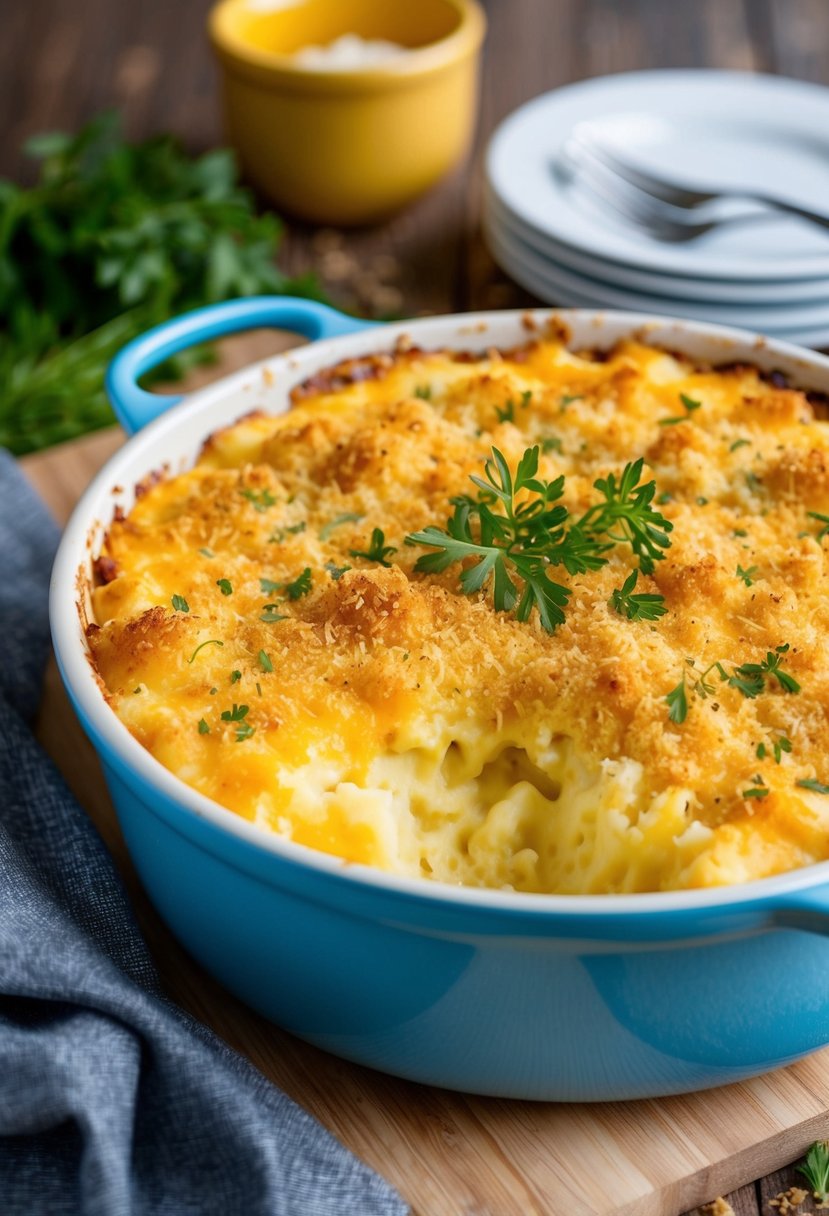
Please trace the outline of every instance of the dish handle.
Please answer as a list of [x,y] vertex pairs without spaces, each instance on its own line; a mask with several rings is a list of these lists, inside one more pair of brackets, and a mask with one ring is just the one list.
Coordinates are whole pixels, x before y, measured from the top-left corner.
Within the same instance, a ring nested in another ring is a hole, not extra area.
[[161,414],[184,399],[182,395],[163,395],[149,392],[138,385],[140,377],[166,359],[188,347],[248,329],[271,327],[297,332],[311,340],[333,337],[353,333],[377,324],[347,316],[325,305],[299,297],[260,296],[232,300],[203,307],[158,325],[128,343],[111,361],[106,373],[106,390],[117,418],[128,434],[133,434]]

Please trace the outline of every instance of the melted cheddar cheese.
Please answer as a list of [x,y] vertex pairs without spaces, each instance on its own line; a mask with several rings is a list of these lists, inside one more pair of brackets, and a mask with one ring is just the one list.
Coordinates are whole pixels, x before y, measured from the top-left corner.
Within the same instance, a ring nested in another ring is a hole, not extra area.
[[[149,480],[128,516],[113,521],[98,563],[89,646],[113,708],[136,738],[184,782],[240,815],[282,836],[348,860],[440,881],[535,892],[618,893],[739,883],[829,857],[827,718],[829,700],[829,571],[820,515],[829,513],[829,441],[823,401],[742,365],[715,369],[632,340],[605,354],[575,353],[553,335],[508,352],[475,356],[410,349],[341,364],[293,391],[293,408],[283,416],[251,415],[209,438],[195,467],[179,476]],[[572,590],[565,623],[552,632],[493,608],[491,588],[463,595],[457,564],[434,576],[413,572],[423,550],[403,538],[429,525],[446,526],[452,496],[469,493],[494,444],[514,468],[527,447],[541,444],[540,478],[566,477],[563,503],[577,516],[597,500],[594,482],[642,455],[672,530],[670,548],[635,590],[664,596],[665,614],[656,621],[627,620],[609,602],[636,564],[630,548],[617,543],[600,569],[579,575],[551,571]],[[772,678],[751,698],[712,670],[706,697],[694,686],[699,672],[761,662],[779,652],[801,691],[789,693]],[[666,697],[686,675],[686,720],[672,722]],[[375,528],[383,529],[387,566],[368,558]],[[682,420],[682,395],[700,404]]]

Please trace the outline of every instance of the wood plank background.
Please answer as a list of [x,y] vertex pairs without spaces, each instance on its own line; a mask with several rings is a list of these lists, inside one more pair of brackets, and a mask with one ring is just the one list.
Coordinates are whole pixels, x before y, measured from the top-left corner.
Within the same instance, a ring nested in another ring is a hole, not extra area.
[[[643,68],[705,66],[774,72],[829,84],[829,2],[823,0],[491,0],[485,4],[490,21],[477,138],[468,162],[419,203],[380,228],[324,237],[300,224],[291,224],[282,249],[282,263],[288,271],[318,270],[334,300],[375,313],[396,312],[405,315],[521,305],[532,300],[497,271],[479,238],[478,223],[482,153],[494,125],[515,107],[540,92],[593,75]],[[203,29],[208,0],[0,0],[0,176],[31,181],[34,168],[19,151],[27,136],[48,129],[73,129],[105,107],[121,107],[128,134],[136,138],[160,131],[175,131],[192,150],[207,149],[221,140],[214,69]],[[794,1181],[785,1171],[730,1197],[737,1216],[769,1216],[768,1200]],[[504,1198],[520,1185],[503,1158],[494,1168],[493,1190],[468,1196],[470,1211],[500,1214],[498,1188]],[[438,1103],[425,1101],[423,1117],[430,1122],[435,1140],[474,1157],[476,1152],[500,1160],[486,1144],[459,1144]],[[314,1051],[303,1046],[301,1064],[293,1040],[282,1035],[286,1077],[303,1074],[313,1096],[316,1072]],[[262,356],[274,346],[274,335],[239,341],[230,351],[225,367]],[[316,1104],[334,1130],[348,1130],[350,1112],[320,1093]],[[71,475],[62,486],[60,466],[51,461],[45,485],[57,507],[66,501]],[[251,1015],[227,1002],[227,1023],[219,1029],[234,1043]],[[215,985],[203,975],[191,1001],[195,1012],[213,1006]],[[84,450],[90,463],[102,460],[118,439],[104,432]],[[80,784],[88,756],[79,733],[71,779]],[[171,980],[185,964],[172,946],[161,967]],[[423,1216],[440,1189],[438,1178],[424,1183]],[[370,1160],[376,1158],[376,1142],[353,1146]],[[148,932],[156,931],[151,910],[139,904]],[[264,1053],[265,1024],[249,1039]],[[117,852],[121,847],[114,829],[109,842]],[[52,672],[48,697],[58,696]],[[39,457],[29,464],[37,477]],[[535,1211],[528,1194],[526,1212]]]

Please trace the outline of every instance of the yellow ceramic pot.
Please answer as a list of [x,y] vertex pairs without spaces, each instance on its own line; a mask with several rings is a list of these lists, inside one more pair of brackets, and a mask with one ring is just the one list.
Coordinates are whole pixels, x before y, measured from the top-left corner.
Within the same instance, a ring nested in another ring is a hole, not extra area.
[[[209,14],[210,35],[221,65],[227,132],[249,180],[280,207],[314,222],[343,225],[371,222],[394,211],[431,186],[460,159],[469,142],[475,119],[479,54],[486,21],[474,0],[224,0]],[[391,41],[407,48],[380,65],[334,70],[303,68],[294,53],[307,45],[327,44],[344,34]]]

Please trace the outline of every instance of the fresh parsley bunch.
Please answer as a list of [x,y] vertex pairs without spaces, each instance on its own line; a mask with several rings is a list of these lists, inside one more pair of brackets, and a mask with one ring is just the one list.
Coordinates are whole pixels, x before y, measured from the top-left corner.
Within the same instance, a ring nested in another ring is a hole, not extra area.
[[[214,301],[262,292],[317,294],[312,281],[288,281],[273,262],[280,235],[280,223],[272,214],[256,215],[250,194],[238,187],[236,166],[229,150],[216,150],[193,160],[169,135],[130,145],[122,139],[116,114],[96,118],[77,135],[47,134],[31,140],[26,149],[41,161],[40,179],[30,190],[0,181],[0,422],[0,443],[19,455],[107,424],[112,418],[102,385],[106,363],[127,340],[172,314]],[[176,376],[205,351],[169,362],[157,375]]]

